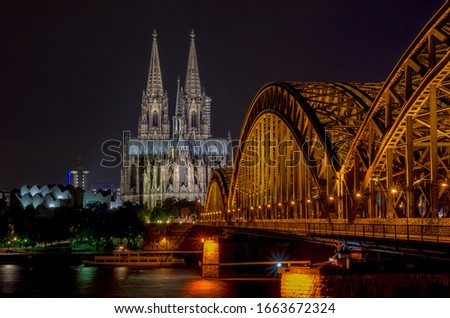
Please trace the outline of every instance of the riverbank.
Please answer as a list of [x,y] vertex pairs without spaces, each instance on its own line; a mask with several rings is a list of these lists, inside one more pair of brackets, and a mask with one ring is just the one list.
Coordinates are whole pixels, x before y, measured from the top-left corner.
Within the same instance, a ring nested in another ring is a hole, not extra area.
[[86,256],[91,254],[81,253],[74,253],[47,251],[44,252],[40,251],[20,251],[10,250],[10,252],[0,252],[0,264],[18,264],[30,266],[32,267],[37,266],[74,266],[81,265],[83,260]]

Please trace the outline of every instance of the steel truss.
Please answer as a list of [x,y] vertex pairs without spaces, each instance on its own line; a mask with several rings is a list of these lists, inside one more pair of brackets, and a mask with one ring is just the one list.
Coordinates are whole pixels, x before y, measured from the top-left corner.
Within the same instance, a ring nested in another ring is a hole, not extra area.
[[241,133],[230,182],[210,182],[207,195],[206,212],[221,207],[208,204],[221,198],[223,213],[229,213],[229,220],[255,220],[330,218],[347,218],[351,221],[356,217],[448,217],[450,182],[450,46],[450,5],[447,1],[424,28],[403,55],[387,79],[381,83],[269,83],[258,92],[248,110]]

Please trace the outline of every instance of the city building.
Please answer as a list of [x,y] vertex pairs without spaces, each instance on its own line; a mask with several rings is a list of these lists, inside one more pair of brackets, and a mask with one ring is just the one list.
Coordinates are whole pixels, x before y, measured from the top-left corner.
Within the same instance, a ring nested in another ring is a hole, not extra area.
[[104,196],[109,193],[109,202],[108,202],[110,209],[114,209],[122,206],[122,202],[120,192],[120,188],[117,188],[114,184],[108,183],[90,183],[90,193],[88,196],[85,192],[85,204],[90,203],[91,199],[93,201],[97,200],[97,202],[101,202],[99,195]]
[[88,208],[91,206],[96,205],[105,205],[109,208],[111,208],[112,198],[112,194],[111,190],[100,190],[95,192],[91,191],[87,191],[83,193],[83,207]]
[[32,186],[24,185],[19,189],[15,189],[11,191],[12,205],[18,205],[24,209],[29,206],[36,208],[40,207],[45,208],[57,208],[65,206],[68,207],[72,207],[77,206],[77,202],[81,202],[82,193],[81,188],[79,191],[71,185],[66,186],[59,184],[48,184],[46,185],[34,185]]
[[0,191],[0,200],[3,200],[5,202],[6,206],[9,206],[10,204],[10,192]]
[[[103,188],[89,189],[85,191],[80,187],[75,188],[71,185],[51,184],[45,185],[35,185],[31,186],[25,185],[21,186],[20,189],[13,189],[11,192],[11,205],[15,207],[20,207],[24,209],[31,205],[35,209],[39,208],[48,209],[64,207],[75,208],[88,208],[93,205],[101,204],[106,206],[111,209],[121,206],[120,193],[116,188]],[[0,192],[0,199],[2,195]]]
[[195,34],[191,31],[185,86],[181,87],[178,78],[174,113],[171,127],[169,117],[169,101],[167,93],[164,89],[161,70],[156,31],[154,30],[147,85],[143,93],[138,125],[138,137],[132,138],[128,132],[124,132],[123,165],[121,173],[121,192],[123,201],[128,201],[145,204],[151,207],[158,206],[167,198],[171,197],[204,203],[205,192],[212,168],[232,165],[233,159],[230,133],[227,138],[213,138],[211,134],[211,98],[207,96],[201,84],[196,51]]
[[68,184],[72,185],[75,189],[79,187],[84,190],[89,189],[89,185],[88,180],[89,171],[82,168],[80,162],[78,162],[78,164],[77,168],[68,172]]

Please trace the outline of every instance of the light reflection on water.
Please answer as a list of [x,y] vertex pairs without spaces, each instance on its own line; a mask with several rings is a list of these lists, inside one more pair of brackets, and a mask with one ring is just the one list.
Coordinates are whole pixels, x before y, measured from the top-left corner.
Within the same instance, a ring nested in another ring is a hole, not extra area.
[[283,273],[281,281],[281,297],[298,298],[344,297],[388,298],[407,297],[450,297],[450,291],[448,287],[450,284],[450,274],[392,273],[350,273],[352,272],[325,275],[320,273],[319,269],[309,268],[291,268],[289,272]]
[[28,267],[24,265],[0,265],[0,297],[150,297],[154,298],[163,297],[193,297],[280,297],[280,291],[279,280],[268,279],[258,280],[233,280],[205,279],[201,278],[199,270],[190,268],[157,268],[141,269],[122,267],[105,268],[76,266],[72,267]]
[[250,297],[255,298],[276,297],[450,297],[450,275],[410,274],[343,274],[328,276],[302,269],[295,271],[291,269],[290,274],[280,279],[202,279],[198,268],[156,268],[140,269],[124,267],[107,268],[76,266],[44,266],[8,265],[0,264],[0,297],[119,297],[180,298],[184,297],[197,298],[201,297],[216,298]]
[[14,288],[15,283],[17,280],[17,274],[18,270],[17,269],[18,265],[15,265],[10,264],[6,265],[0,265],[0,295],[4,293],[8,294],[10,293],[14,293],[15,289]]

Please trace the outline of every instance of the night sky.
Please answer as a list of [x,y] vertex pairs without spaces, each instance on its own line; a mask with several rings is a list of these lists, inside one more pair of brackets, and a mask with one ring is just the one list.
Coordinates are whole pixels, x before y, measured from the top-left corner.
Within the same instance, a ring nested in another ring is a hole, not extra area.
[[164,88],[168,91],[171,116],[174,110],[177,75],[184,85],[191,29],[195,31],[201,81],[212,101],[212,136],[225,137],[230,130],[234,138],[238,138],[246,111],[257,91],[266,83],[274,81],[310,81],[373,82],[385,79],[402,54],[424,25],[445,1],[441,0],[376,0],[372,1],[350,0],[324,0],[180,1],[169,0],[117,1],[76,0],[70,1],[0,0],[0,190],[7,190],[27,184],[67,183],[67,171],[75,167],[80,158],[84,168],[91,171],[90,182],[119,184],[120,169],[100,168],[102,142],[111,139],[121,139],[123,130],[129,130],[136,136],[142,91],[146,84],[153,29],[157,29]]

